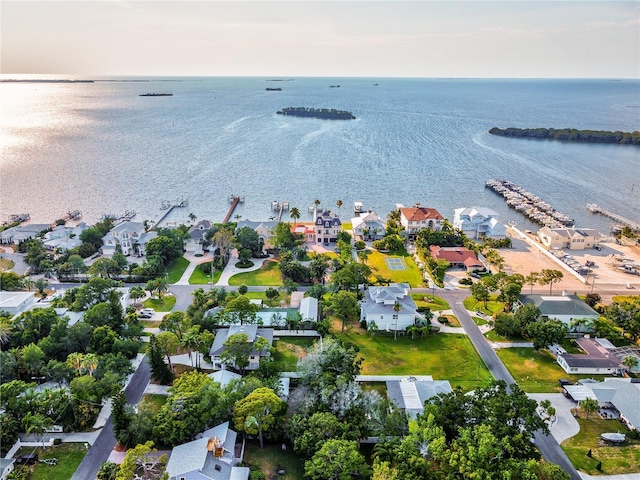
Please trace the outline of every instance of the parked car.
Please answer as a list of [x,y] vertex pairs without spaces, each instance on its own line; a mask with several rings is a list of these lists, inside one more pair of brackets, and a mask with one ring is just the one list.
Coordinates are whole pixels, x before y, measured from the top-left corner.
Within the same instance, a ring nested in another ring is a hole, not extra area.
[[155,314],[155,310],[151,308],[143,308],[139,313],[139,317],[142,318],[150,318]]
[[15,459],[15,464],[18,465],[32,465],[38,462],[38,455],[34,453],[30,454],[25,454],[20,456]]
[[567,385],[573,385],[573,382],[567,379],[559,379],[558,381],[559,385],[563,387]]

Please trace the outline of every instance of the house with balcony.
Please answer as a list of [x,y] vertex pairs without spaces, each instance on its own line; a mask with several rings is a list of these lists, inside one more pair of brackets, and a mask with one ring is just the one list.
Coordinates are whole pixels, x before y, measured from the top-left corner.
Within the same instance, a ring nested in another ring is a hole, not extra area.
[[421,204],[417,204],[412,207],[400,207],[400,222],[406,232],[408,237],[411,241],[414,239],[417,232],[422,229],[441,230],[444,218],[436,209],[419,206]]
[[315,239],[317,244],[327,245],[331,243],[336,243],[338,234],[342,227],[341,221],[337,215],[330,211],[324,211],[324,212],[317,214],[314,221],[315,229]]
[[[210,350],[210,356],[215,370],[220,370],[227,366],[222,360],[221,355],[227,349],[224,345],[228,338],[234,335],[243,333],[247,335],[247,342],[253,345],[260,336],[268,341],[268,346],[261,350],[251,349],[249,356],[249,363],[246,370],[256,370],[259,366],[260,358],[270,356],[270,348],[273,342],[274,332],[274,328],[262,328],[257,325],[234,325],[227,328],[218,329],[213,343]],[[235,365],[227,365],[235,368]]]
[[386,221],[379,215],[371,210],[351,219],[352,227],[352,231],[355,238],[361,238],[364,240],[378,240],[384,237],[386,230]]
[[205,236],[208,231],[212,226],[210,221],[206,220],[202,220],[188,229],[188,237],[185,242],[185,251],[198,255],[202,255],[204,252],[203,246],[206,241]]
[[560,250],[564,249],[575,250],[583,250],[589,248],[594,248],[601,240],[601,235],[597,230],[593,229],[567,228],[551,228],[546,226],[539,229],[537,233],[538,240],[549,250]]
[[[374,321],[379,330],[394,331],[404,330],[408,327],[414,325],[418,308],[409,293],[410,286],[406,283],[393,283],[388,286],[371,286],[366,290],[364,299],[361,303],[361,321],[365,320],[369,324]],[[396,312],[396,302],[400,308]]]
[[503,239],[506,235],[506,229],[504,225],[498,221],[498,214],[495,210],[484,207],[468,207],[466,208],[459,208],[454,210],[453,227],[461,231],[469,238],[474,239],[488,238],[497,239]]
[[125,221],[113,227],[102,239],[103,245],[100,250],[105,255],[111,255],[116,253],[118,245],[124,255],[130,255],[137,252],[136,247],[142,234],[146,232],[143,223],[137,222]]

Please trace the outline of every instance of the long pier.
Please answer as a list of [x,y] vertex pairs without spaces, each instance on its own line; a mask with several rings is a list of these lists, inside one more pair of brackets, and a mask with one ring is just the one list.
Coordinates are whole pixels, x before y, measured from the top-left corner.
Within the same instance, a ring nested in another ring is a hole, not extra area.
[[286,210],[287,212],[289,209],[289,203],[287,202],[283,202],[279,204],[278,214],[277,217],[277,221],[280,222],[284,211]]
[[602,215],[606,216],[618,222],[627,226],[636,231],[640,231],[640,223],[635,222],[619,215],[609,211],[601,207],[596,204],[587,204],[587,209],[592,213],[598,213]]
[[233,195],[230,195],[229,200],[231,203],[229,210],[224,218],[222,222],[224,224],[228,223],[235,209],[240,202],[244,202],[244,197],[237,196]]
[[180,199],[175,201],[176,202],[163,201],[161,207],[165,212],[161,216],[155,223],[154,229],[155,228],[159,227],[162,221],[172,212],[174,208],[182,208],[188,206],[188,200],[184,199]]

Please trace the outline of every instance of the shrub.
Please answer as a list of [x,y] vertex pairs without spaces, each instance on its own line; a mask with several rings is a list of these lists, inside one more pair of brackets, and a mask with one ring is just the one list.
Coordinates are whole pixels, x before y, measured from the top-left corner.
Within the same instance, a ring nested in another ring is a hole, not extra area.
[[251,471],[249,476],[249,480],[266,480],[266,474],[261,471],[257,470],[252,470],[254,471]]
[[461,278],[458,283],[462,285],[472,285],[473,283],[473,281],[469,278]]
[[53,441],[53,445],[61,445],[62,443],[62,439],[60,438],[55,438]]

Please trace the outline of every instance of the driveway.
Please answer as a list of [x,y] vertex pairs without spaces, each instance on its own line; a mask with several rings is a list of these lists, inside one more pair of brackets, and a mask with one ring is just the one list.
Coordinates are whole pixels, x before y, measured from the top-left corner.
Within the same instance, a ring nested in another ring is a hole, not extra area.
[[544,393],[542,394],[528,394],[529,397],[539,402],[545,400],[549,400],[556,411],[556,419],[549,424],[550,432],[559,444],[565,440],[575,435],[579,432],[580,428],[578,423],[571,412],[571,409],[576,407],[576,403],[560,393]]

